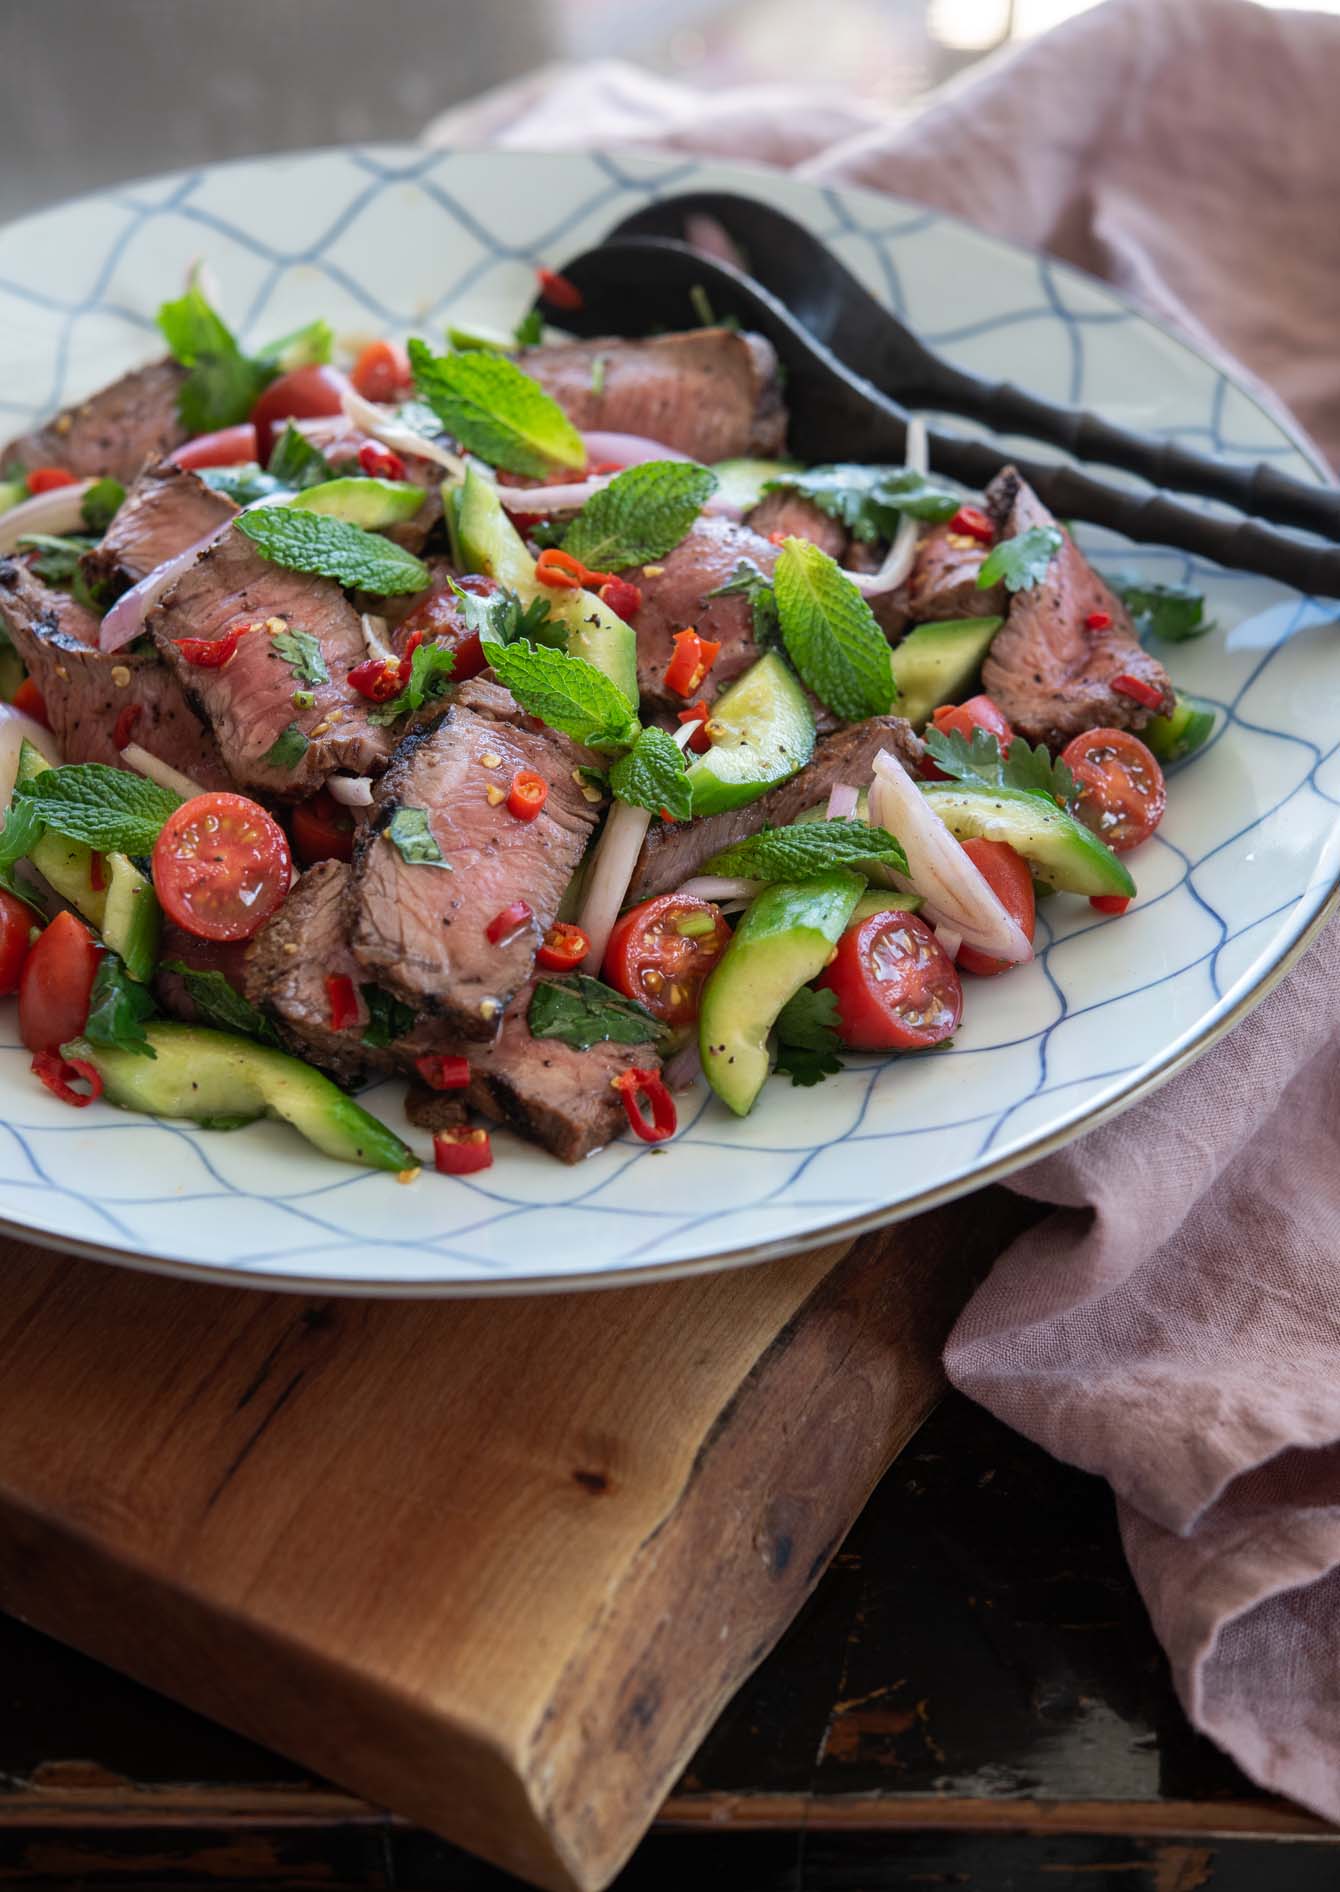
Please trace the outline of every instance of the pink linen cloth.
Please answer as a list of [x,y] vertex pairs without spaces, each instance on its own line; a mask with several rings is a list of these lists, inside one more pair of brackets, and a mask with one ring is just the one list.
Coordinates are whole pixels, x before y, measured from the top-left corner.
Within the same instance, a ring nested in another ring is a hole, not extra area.
[[[1107,1477],[1117,1494],[1125,1547],[1189,1716],[1256,1780],[1340,1821],[1340,922],[1326,929],[1273,994],[1211,1053],[1126,1114],[1013,1178],[1012,1186],[1055,1210],[1008,1250],[963,1313],[945,1351],[952,1382],[1058,1456]],[[1334,108],[1340,20],[1227,0],[1113,0],[900,120],[862,103],[768,86],[708,95],[617,65],[544,73],[437,121],[433,141],[534,147],[643,144],[784,164],[816,180],[862,183],[941,208],[1102,275],[1254,381],[1279,414],[1292,410],[1331,456],[1340,458],[1340,230],[1332,190],[1340,169],[1340,115]]]

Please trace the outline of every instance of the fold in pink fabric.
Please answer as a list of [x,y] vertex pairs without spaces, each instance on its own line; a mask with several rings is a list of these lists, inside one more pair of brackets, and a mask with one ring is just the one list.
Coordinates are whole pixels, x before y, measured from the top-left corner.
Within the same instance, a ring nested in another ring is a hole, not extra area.
[[[1060,1457],[1108,1478],[1117,1494],[1125,1548],[1190,1718],[1261,1784],[1337,1820],[1340,1816],[1340,928],[1332,924],[1260,1007],[1202,1059],[1124,1115],[1015,1177],[1011,1185],[1054,1211],[1008,1250],[962,1314],[945,1353],[953,1384]],[[1333,458],[1340,457],[1340,349],[1335,346],[1340,239],[1332,186],[1340,171],[1340,20],[1223,0],[1112,0],[897,122],[872,105],[771,87],[708,95],[615,65],[542,74],[436,122],[434,141],[525,146],[648,144],[791,166],[814,179],[862,183],[947,210],[1109,279],[1250,381],[1282,417],[1291,412]]]

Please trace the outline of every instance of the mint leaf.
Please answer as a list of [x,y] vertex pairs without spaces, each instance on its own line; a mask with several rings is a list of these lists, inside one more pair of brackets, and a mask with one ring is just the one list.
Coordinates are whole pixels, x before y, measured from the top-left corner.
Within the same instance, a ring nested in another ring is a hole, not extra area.
[[719,482],[710,470],[693,462],[652,461],[620,471],[606,487],[592,496],[573,520],[562,541],[563,549],[592,569],[616,571],[662,558],[684,539]]
[[901,844],[885,830],[858,820],[816,820],[779,828],[767,828],[724,849],[706,863],[703,873],[772,881],[801,879],[834,867],[859,866],[866,862],[879,862],[906,874],[908,864]]
[[196,470],[196,477],[211,489],[229,498],[240,507],[246,506],[261,498],[286,490],[285,483],[265,472],[254,461],[233,467],[202,468]]
[[1052,561],[1063,545],[1063,533],[1056,526],[1035,526],[1012,538],[998,542],[990,552],[978,572],[977,587],[985,590],[1002,582],[1011,594],[1033,587],[1044,579]]
[[731,578],[704,595],[706,599],[737,594],[749,597],[752,607],[754,641],[763,650],[776,642],[779,632],[777,605],[772,583],[752,559],[744,558],[738,561]]
[[396,696],[368,711],[368,722],[378,726],[389,725],[402,716],[420,709],[426,701],[434,700],[444,692],[454,669],[454,655],[448,648],[435,644],[422,644],[412,653],[409,679]]
[[639,727],[633,705],[618,687],[592,664],[562,652],[517,641],[508,645],[490,645],[490,660],[496,676],[525,711],[588,746],[608,751],[627,747],[638,741]]
[[614,763],[609,772],[609,785],[615,797],[659,815],[664,811],[674,820],[688,820],[692,812],[692,788],[686,773],[683,753],[670,735],[660,727],[650,726],[642,729],[627,754]]
[[281,1040],[270,1022],[235,989],[221,971],[194,969],[181,960],[162,961],[160,969],[181,977],[200,1024],[239,1034],[272,1046],[279,1046]]
[[347,589],[365,591],[381,596],[408,594],[428,588],[432,578],[426,565],[391,540],[330,516],[276,506],[242,514],[236,524],[265,558],[288,569],[315,574],[336,580]]
[[1213,622],[1205,619],[1205,598],[1203,593],[1191,587],[1150,582],[1135,582],[1119,587],[1119,595],[1130,612],[1141,635],[1151,634],[1164,642],[1183,642],[1202,636],[1214,628]]
[[42,908],[32,887],[18,880],[15,870],[18,863],[29,856],[45,831],[45,825],[36,809],[19,799],[13,799],[0,830],[0,885],[40,913]]
[[384,831],[408,865],[427,865],[451,871],[431,830],[426,809],[402,806],[397,809]]
[[517,593],[504,586],[485,594],[469,591],[450,578],[448,582],[460,605],[465,627],[484,643],[507,644],[521,640],[544,644],[560,650],[566,646],[567,626],[551,618],[549,600],[538,594],[525,607]]
[[889,646],[862,594],[831,558],[811,542],[792,537],[785,541],[778,558],[773,583],[782,640],[793,665],[809,688],[834,712],[850,722],[888,712],[896,696]]
[[410,339],[409,353],[418,393],[462,446],[493,466],[524,475],[543,478],[558,468],[583,468],[586,456],[582,438],[555,401],[537,383],[506,357],[480,350],[437,357],[421,340]]
[[302,367],[328,364],[333,353],[334,335],[330,323],[318,318],[259,350],[255,358],[256,363],[278,374],[288,373]]
[[784,1006],[775,1024],[778,1047],[775,1072],[789,1076],[794,1087],[811,1087],[843,1069],[838,1053],[840,1046],[837,997],[831,990],[802,987]]
[[97,541],[91,537],[80,535],[61,536],[43,533],[29,533],[20,536],[16,543],[16,550],[37,553],[29,560],[31,571],[45,583],[57,587],[68,587],[76,574],[83,554],[93,548]]
[[105,532],[125,499],[125,487],[120,482],[108,476],[96,481],[85,494],[81,502],[81,518],[88,531],[100,537]]
[[404,1003],[374,984],[361,984],[360,990],[369,1011],[369,1020],[361,1038],[363,1045],[375,1048],[384,1048],[396,1040],[405,1036],[413,1029],[417,1015],[412,1007]]
[[144,1022],[155,1015],[157,1009],[152,995],[146,987],[130,978],[120,958],[113,952],[107,951],[100,957],[91,990],[89,1012],[83,1035],[94,1045],[121,1049],[153,1059],[157,1056],[144,1031]]
[[1065,762],[1053,759],[1043,743],[1031,748],[1023,736],[1015,736],[1004,755],[995,734],[975,727],[970,741],[956,730],[944,731],[929,724],[923,736],[928,753],[944,775],[971,785],[1022,790],[1055,804],[1068,805],[1075,793],[1074,778]]
[[644,1008],[593,977],[579,974],[536,983],[528,1011],[528,1023],[533,1038],[556,1038],[581,1051],[603,1041],[624,1044],[663,1043],[669,1035],[666,1027]]
[[[133,855],[150,854],[165,820],[182,803],[179,797],[147,779],[102,764],[90,763],[48,769],[15,787],[13,809],[30,809],[48,829],[102,852],[118,851]],[[9,842],[12,814],[3,834]]]
[[892,538],[903,515],[938,523],[950,519],[962,503],[961,497],[910,468],[851,464],[831,464],[779,475],[763,484],[762,492],[787,491],[809,500],[823,512],[847,527],[854,537],[866,543]]
[[516,344],[521,347],[538,345],[543,339],[544,322],[540,311],[537,307],[531,309],[518,321],[513,332],[513,337]]
[[296,681],[317,685],[330,682],[330,675],[319,642],[311,633],[286,629],[271,634],[271,645],[285,661]]
[[331,476],[331,468],[325,456],[290,421],[273,448],[266,472],[281,486],[299,491],[327,482]]
[[290,771],[295,770],[303,759],[310,745],[307,737],[295,721],[284,729],[263,758],[266,765],[279,769]]

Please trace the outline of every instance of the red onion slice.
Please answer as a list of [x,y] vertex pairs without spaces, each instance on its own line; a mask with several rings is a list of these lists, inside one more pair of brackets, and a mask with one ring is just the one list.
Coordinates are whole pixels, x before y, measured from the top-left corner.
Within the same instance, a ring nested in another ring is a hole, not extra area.
[[170,791],[188,800],[206,792],[202,786],[140,746],[132,743],[125,746],[120,752],[120,759],[126,768],[131,769]]
[[583,971],[598,977],[608,943],[628,888],[652,817],[651,811],[616,800],[594,853],[578,923],[590,942],[590,949],[583,963]]
[[586,450],[588,462],[613,464],[621,469],[657,460],[686,461],[692,457],[646,436],[620,432],[594,430],[583,432],[582,437]]
[[685,1043],[665,1063],[662,1070],[663,1079],[669,1089],[678,1092],[693,1088],[703,1075],[698,1031],[694,1029]]
[[838,782],[832,786],[825,814],[826,820],[842,820],[851,819],[856,815],[859,803],[859,791],[854,785]]
[[944,951],[951,961],[955,960],[962,943],[962,934],[943,921],[934,926],[933,930]]
[[0,814],[8,810],[16,780],[20,750],[25,740],[33,744],[49,763],[57,766],[63,758],[51,732],[29,716],[7,704],[0,704]]
[[20,537],[36,531],[59,536],[84,529],[81,510],[83,498],[94,483],[90,480],[58,487],[23,500],[0,515],[0,555],[15,551]]
[[222,536],[230,523],[230,519],[149,573],[115,602],[102,619],[99,636],[99,649],[105,653],[113,653],[132,642],[141,634],[147,614],[181,574],[193,564],[200,553]]
[[366,807],[371,805],[373,784],[370,777],[337,775],[328,778],[326,786],[335,800],[348,807]]
[[444,467],[457,481],[464,480],[466,468],[464,460],[435,440],[411,427],[390,410],[368,401],[349,385],[342,394],[345,416],[367,434],[400,453],[431,461]]
[[[535,487],[519,487],[499,484],[496,490],[501,503],[510,512],[548,516],[552,514],[579,510],[590,498],[610,484],[615,474],[592,475],[583,481]],[[715,493],[704,503],[703,512],[737,519],[742,516],[740,507]],[[663,456],[681,460],[683,455]]]
[[699,898],[713,902],[738,899],[751,900],[768,884],[761,880],[743,877],[700,875],[687,880],[675,891],[679,895]]
[[[867,600],[895,591],[906,579],[914,564],[920,535],[919,522],[910,515],[903,515],[900,521],[883,564],[876,574],[846,573]],[[906,434],[906,462],[908,469],[925,476],[929,467],[925,424],[914,416],[908,422]]]

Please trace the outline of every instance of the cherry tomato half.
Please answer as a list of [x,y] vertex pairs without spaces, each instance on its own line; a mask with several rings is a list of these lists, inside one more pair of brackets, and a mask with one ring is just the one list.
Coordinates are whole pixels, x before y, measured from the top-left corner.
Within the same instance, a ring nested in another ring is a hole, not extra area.
[[963,1000],[962,987],[956,970],[930,927],[916,915],[893,910],[872,916],[847,930],[839,942],[835,957],[815,983],[835,993],[838,1003],[840,1036],[844,1045],[857,1050],[915,1050],[928,1048],[950,1037],[959,1024]]
[[324,789],[309,799],[296,805],[291,811],[290,826],[294,850],[303,866],[310,866],[326,860],[350,861],[352,857],[355,822],[349,810]]
[[[1003,753],[1013,739],[1014,732],[1005,716],[993,699],[983,694],[969,699],[959,705],[942,705],[934,711],[932,721],[935,728],[944,732],[956,732],[971,742],[974,730],[980,728],[995,736]],[[942,771],[928,757],[923,763],[923,775],[930,780],[946,780]]]
[[[980,839],[970,839],[961,845],[1009,913],[1031,941],[1035,932],[1036,904],[1031,872],[1026,861],[1008,844]],[[996,959],[967,944],[960,947],[956,961],[958,968],[982,976],[992,976],[1010,970],[1013,962]]]
[[1116,853],[1128,851],[1149,837],[1158,825],[1166,808],[1166,787],[1160,764],[1145,744],[1128,732],[1112,728],[1097,728],[1075,737],[1062,753],[1061,759],[1072,770],[1078,791],[1074,814]]
[[[459,599],[448,583],[431,590],[407,616],[400,628],[406,644],[418,633],[421,642],[439,642],[453,652],[452,681],[462,681],[478,674],[485,666],[486,661],[478,634],[468,628]],[[496,580],[482,575],[469,575],[458,581],[461,589],[481,598],[500,589]]]
[[45,727],[50,727],[47,709],[41,693],[32,678],[28,676],[23,678],[15,691],[12,702],[14,708],[31,717]]
[[729,927],[718,906],[694,896],[669,893],[635,906],[618,921],[610,937],[604,963],[605,977],[615,988],[665,1022],[676,1026],[688,1024],[698,1015],[703,984],[732,937]]
[[359,354],[352,372],[353,385],[362,398],[375,403],[388,403],[409,389],[412,383],[412,375],[407,352],[398,344],[385,339],[369,342]]
[[0,888],[0,996],[9,996],[18,990],[21,975],[29,950],[29,936],[36,918],[32,910],[21,900],[6,890]]
[[288,841],[278,823],[254,801],[234,793],[212,792],[189,799],[167,819],[155,845],[152,860],[153,884],[166,915],[184,930],[209,940],[237,940],[251,937],[283,900],[290,885],[291,869]]
[[18,1015],[20,1036],[26,1047],[35,1052],[51,1052],[81,1033],[87,1021],[90,997],[98,960],[98,949],[90,930],[70,912],[63,911],[46,926],[26,957],[19,980]]
[[345,375],[325,365],[309,365],[281,376],[266,389],[255,404],[250,417],[256,431],[257,457],[262,464],[267,464],[277,436],[287,420],[339,415],[342,411],[342,395],[348,384]]
[[184,468],[193,469],[240,465],[256,461],[258,452],[256,427],[249,421],[237,425],[201,435],[189,441],[168,456],[170,463]]

